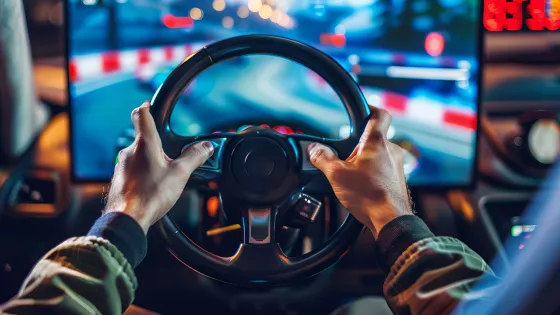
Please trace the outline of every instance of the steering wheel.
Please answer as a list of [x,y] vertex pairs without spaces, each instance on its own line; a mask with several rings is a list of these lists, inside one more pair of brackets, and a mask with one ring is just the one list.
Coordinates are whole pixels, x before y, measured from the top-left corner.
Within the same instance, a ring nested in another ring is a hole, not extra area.
[[[216,182],[225,214],[241,214],[244,239],[237,252],[232,257],[220,257],[203,249],[185,235],[168,214],[157,224],[172,254],[190,268],[206,276],[222,282],[245,286],[262,286],[275,285],[312,276],[326,269],[342,258],[363,230],[363,225],[349,214],[338,230],[318,249],[300,257],[287,257],[275,240],[275,223],[283,204],[291,200],[312,182],[325,179],[323,173],[304,164],[306,146],[313,142],[322,143],[333,149],[343,160],[351,154],[365,128],[370,112],[366,101],[358,85],[345,69],[329,56],[310,46],[287,38],[262,35],[247,35],[228,39],[208,45],[189,57],[172,72],[155,94],[151,102],[151,111],[161,138],[164,151],[170,158],[177,158],[185,148],[200,141],[211,141],[215,146],[214,154],[208,162],[194,172],[191,178],[199,183]],[[208,68],[229,59],[252,54],[266,54],[286,58],[308,67],[326,80],[342,100],[351,121],[351,135],[345,140],[335,140],[299,134],[284,135],[268,128],[250,128],[239,132],[223,133],[190,137],[177,135],[170,129],[170,117],[174,107],[182,92],[195,77]]]

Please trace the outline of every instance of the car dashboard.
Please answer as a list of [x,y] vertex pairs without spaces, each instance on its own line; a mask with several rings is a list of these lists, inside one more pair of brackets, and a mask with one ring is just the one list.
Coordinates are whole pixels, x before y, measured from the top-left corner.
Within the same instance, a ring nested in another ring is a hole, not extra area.
[[[2,298],[6,299],[13,295],[34,263],[49,249],[66,238],[76,235],[84,235],[103,209],[104,196],[108,190],[108,183],[72,183],[70,179],[68,141],[68,115],[61,112],[53,118],[40,135],[33,147],[18,164],[9,169],[3,169],[1,196],[3,207],[0,223],[1,247],[8,255],[2,255]],[[350,252],[333,268],[310,279],[282,287],[267,289],[246,289],[217,282],[199,274],[180,263],[168,250],[160,235],[153,231],[149,233],[149,251],[144,261],[136,271],[140,284],[135,304],[164,313],[173,313],[187,304],[200,311],[257,312],[271,308],[284,311],[321,310],[328,312],[350,300],[365,296],[382,296],[383,273],[377,266],[375,255],[375,242],[371,233],[364,233]],[[482,180],[475,191],[413,192],[417,211],[437,235],[458,237],[489,261],[493,259],[507,261],[508,257],[502,254],[501,247],[511,226],[529,226],[532,222],[516,222],[531,198],[538,181],[533,187],[520,190],[506,188]],[[209,192],[192,191],[187,189],[172,212],[188,234],[194,237],[207,250],[226,255],[235,250],[240,238],[241,230],[229,221],[227,227],[216,209],[216,196]],[[314,196],[324,201],[320,218],[292,242],[291,249],[304,253],[325,240],[337,227],[346,214],[333,196]],[[480,151],[496,163],[500,163],[488,148]]]

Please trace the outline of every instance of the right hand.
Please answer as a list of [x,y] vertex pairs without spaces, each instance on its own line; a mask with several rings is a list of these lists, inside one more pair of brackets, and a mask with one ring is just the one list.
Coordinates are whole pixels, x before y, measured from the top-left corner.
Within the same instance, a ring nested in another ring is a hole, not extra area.
[[313,165],[325,174],[341,204],[359,221],[372,230],[375,237],[387,223],[400,216],[413,214],[411,203],[404,173],[403,149],[388,141],[386,135],[392,119],[389,113],[385,110],[370,106],[371,117],[358,144],[348,159],[344,161],[340,160],[331,149],[323,145],[315,143],[308,147],[309,158]]

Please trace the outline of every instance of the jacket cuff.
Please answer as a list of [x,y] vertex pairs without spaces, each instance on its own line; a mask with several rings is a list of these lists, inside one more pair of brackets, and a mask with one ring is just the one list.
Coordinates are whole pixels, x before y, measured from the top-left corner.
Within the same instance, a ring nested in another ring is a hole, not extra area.
[[385,225],[380,232],[377,239],[377,245],[379,250],[378,261],[379,264],[386,273],[388,273],[401,254],[407,250],[407,248],[418,241],[435,236],[423,221],[419,217],[412,215],[405,215],[396,218]]
[[107,240],[117,248],[134,268],[137,267],[144,258],[147,252],[147,238],[139,224],[131,217],[123,213],[117,212],[111,212],[101,216],[94,224],[87,235],[92,236],[100,237]]

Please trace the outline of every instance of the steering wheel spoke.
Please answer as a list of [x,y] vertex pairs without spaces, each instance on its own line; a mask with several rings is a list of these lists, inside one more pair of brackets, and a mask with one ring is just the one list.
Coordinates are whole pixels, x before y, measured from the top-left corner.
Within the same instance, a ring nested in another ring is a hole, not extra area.
[[242,216],[244,237],[243,242],[244,244],[257,245],[263,245],[275,243],[275,223],[277,210],[274,208],[250,208],[242,210]]
[[[257,207],[252,207],[241,210],[242,216],[244,236],[243,242],[234,256],[231,257],[231,268],[244,272],[249,271],[254,274],[250,282],[257,284],[265,283],[266,276],[273,272],[288,265],[292,264],[292,259],[286,256],[276,241],[275,234],[275,228],[277,208]],[[262,277],[258,276],[262,273]]]
[[170,134],[165,142],[164,150],[170,157],[175,158],[179,156],[183,151],[200,142],[205,141],[212,143],[214,150],[213,154],[204,164],[194,171],[189,181],[189,183],[197,185],[202,184],[206,184],[212,181],[217,181],[222,173],[223,154],[224,148],[230,140],[239,136],[235,133],[221,133],[219,134],[215,134],[196,137],[185,137],[174,134]]
[[285,255],[280,247],[277,243],[273,243],[269,244],[256,246],[252,245],[242,244],[239,248],[235,255],[231,258],[229,267],[233,270],[237,270],[241,273],[251,273],[251,278],[247,279],[250,285],[266,285],[271,274],[274,274],[278,270],[282,270],[294,264],[297,261]]
[[324,174],[313,165],[310,160],[307,151],[309,146],[313,143],[319,143],[332,149],[339,158],[346,159],[359,141],[352,136],[343,140],[330,139],[306,135],[296,134],[289,136],[297,143],[296,147],[301,151],[301,167],[299,175],[299,184],[308,190],[315,191],[330,191],[330,186]]

